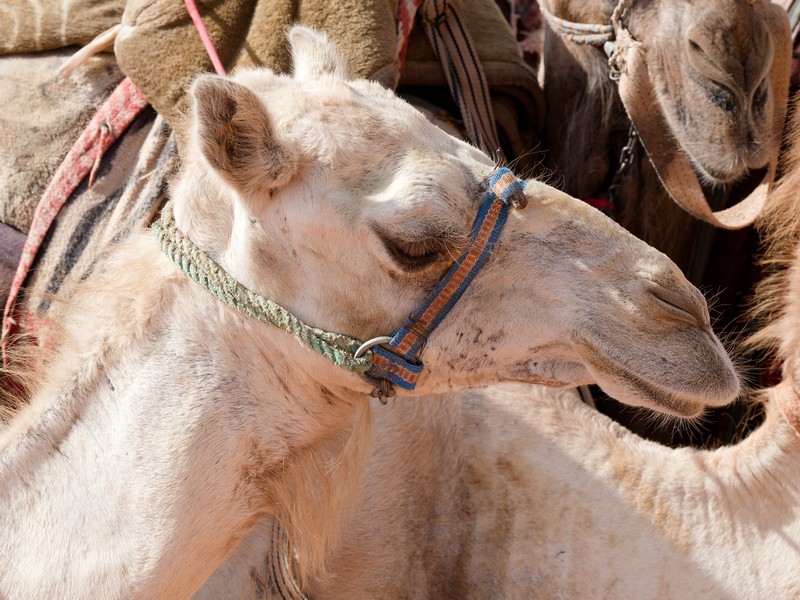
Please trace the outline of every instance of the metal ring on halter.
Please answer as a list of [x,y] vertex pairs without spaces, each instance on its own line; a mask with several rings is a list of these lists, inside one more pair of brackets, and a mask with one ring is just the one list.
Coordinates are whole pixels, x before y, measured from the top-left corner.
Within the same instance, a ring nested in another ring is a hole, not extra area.
[[393,338],[390,336],[378,336],[380,337],[373,338],[365,342],[355,351],[354,355],[354,359],[358,358],[369,349],[374,346],[390,342]]

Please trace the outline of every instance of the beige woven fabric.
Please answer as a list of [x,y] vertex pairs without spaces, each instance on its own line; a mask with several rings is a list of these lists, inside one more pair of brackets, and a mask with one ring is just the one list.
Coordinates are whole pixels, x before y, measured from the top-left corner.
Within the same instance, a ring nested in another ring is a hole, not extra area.
[[[396,22],[397,0],[220,0],[199,2],[198,7],[227,71],[239,66],[265,65],[278,72],[284,72],[291,66],[284,33],[289,24],[297,22],[323,30],[343,50],[354,76],[373,79],[390,86],[394,84],[397,37]],[[126,7],[122,28],[115,47],[120,66],[153,105],[180,134],[181,117],[186,105],[185,91],[195,74],[212,70],[211,62],[181,2],[170,0],[130,0]],[[544,101],[535,75],[520,57],[515,38],[494,0],[451,0],[458,8],[475,44],[493,96],[493,104],[507,155],[512,158],[539,146],[539,131],[544,118]],[[400,82],[401,86],[447,89],[447,82],[440,63],[434,54],[420,25],[413,30],[406,63]]]
[[97,107],[123,77],[111,54],[100,54],[67,78],[60,78],[55,74],[58,68],[73,52],[74,48],[51,52],[0,57],[0,221],[22,232],[27,233],[37,204],[53,175],[82,130],[94,115]]

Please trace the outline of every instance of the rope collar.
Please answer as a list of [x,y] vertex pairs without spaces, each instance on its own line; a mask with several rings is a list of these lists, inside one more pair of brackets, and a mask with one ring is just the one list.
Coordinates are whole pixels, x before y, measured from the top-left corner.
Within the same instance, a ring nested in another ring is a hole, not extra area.
[[633,0],[620,0],[612,14],[611,23],[607,24],[594,24],[573,22],[556,16],[540,3],[540,10],[553,31],[562,38],[580,45],[591,45],[603,48],[610,57],[615,42],[618,37],[620,30],[625,30],[622,20],[627,13]]
[[268,568],[265,584],[272,590],[277,590],[279,597],[283,600],[310,600],[304,592],[296,574],[295,562],[286,533],[278,521],[273,519],[269,553],[266,560],[263,564]]
[[528,203],[523,191],[526,184],[506,168],[499,168],[489,178],[489,191],[482,203],[471,229],[470,246],[453,264],[437,286],[385,345],[364,349],[361,341],[350,336],[325,331],[308,325],[271,300],[245,287],[237,281],[179,230],[174,220],[172,201],[168,202],[152,228],[161,249],[182,271],[224,303],[257,320],[280,328],[293,335],[301,344],[325,357],[337,366],[362,375],[376,386],[373,395],[384,401],[393,394],[393,384],[409,391],[413,389],[424,366],[418,357],[431,333],[441,322],[453,307],[487,260],[504,226],[510,206],[521,209]]
[[609,69],[609,78],[618,83],[625,67],[625,55],[628,48],[637,41],[623,23],[634,0],[620,0],[614,10],[609,24],[589,24],[569,21],[556,16],[540,4],[540,10],[553,31],[562,38],[573,43],[581,45],[590,45],[602,48],[608,59]]
[[324,356],[334,364],[353,372],[362,373],[370,367],[371,352],[355,359],[355,352],[362,343],[358,340],[348,336],[324,331],[307,325],[281,306],[257,293],[245,288],[179,230],[174,220],[172,200],[165,205],[158,221],[151,226],[162,251],[192,279],[226,304],[259,321],[276,326],[290,333],[303,345]]
[[614,30],[612,25],[589,24],[583,23],[571,22],[556,16],[540,4],[540,10],[550,26],[556,34],[569,41],[581,45],[591,45],[601,47],[605,44],[614,40]]

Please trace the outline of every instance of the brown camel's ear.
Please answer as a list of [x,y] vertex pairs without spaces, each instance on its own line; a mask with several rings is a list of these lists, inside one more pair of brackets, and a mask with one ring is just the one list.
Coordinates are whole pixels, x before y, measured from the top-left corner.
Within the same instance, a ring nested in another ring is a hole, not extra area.
[[349,79],[349,69],[346,59],[324,33],[302,26],[294,26],[288,33],[293,63],[293,74],[295,79],[309,79],[318,77],[324,74],[332,74],[344,79]]
[[297,168],[297,161],[290,151],[275,138],[269,116],[263,102],[250,89],[231,80],[212,75],[203,75],[195,80],[190,89],[196,141],[204,158],[223,180],[232,186],[247,200],[254,200],[259,196],[288,183]]

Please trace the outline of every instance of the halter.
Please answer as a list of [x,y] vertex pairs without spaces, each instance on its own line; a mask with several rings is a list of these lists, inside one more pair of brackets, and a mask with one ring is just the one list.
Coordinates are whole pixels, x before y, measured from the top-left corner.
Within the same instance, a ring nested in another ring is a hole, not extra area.
[[153,224],[152,229],[162,251],[191,278],[226,304],[251,317],[289,332],[304,346],[324,356],[334,364],[352,372],[361,374],[376,387],[372,395],[382,400],[393,395],[393,384],[409,391],[413,389],[424,366],[419,356],[429,336],[453,307],[487,260],[504,226],[510,206],[521,210],[528,203],[524,193],[525,182],[516,178],[510,170],[500,167],[489,177],[489,191],[482,203],[472,226],[469,247],[455,262],[422,304],[393,335],[374,339],[364,343],[350,336],[329,332],[307,325],[280,305],[248,289],[237,281],[179,230],[174,220],[171,200],[166,204],[159,219]]

